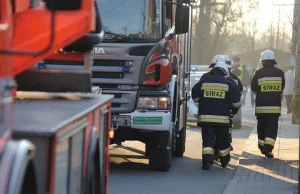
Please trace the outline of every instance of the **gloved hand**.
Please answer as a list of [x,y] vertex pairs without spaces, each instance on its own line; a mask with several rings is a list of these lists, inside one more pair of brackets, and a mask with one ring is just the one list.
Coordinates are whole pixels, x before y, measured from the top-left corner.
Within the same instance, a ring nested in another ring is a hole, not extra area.
[[235,114],[231,114],[230,117],[232,119],[237,115]]
[[230,112],[232,113],[230,114],[235,116],[238,112],[239,111],[233,110]]

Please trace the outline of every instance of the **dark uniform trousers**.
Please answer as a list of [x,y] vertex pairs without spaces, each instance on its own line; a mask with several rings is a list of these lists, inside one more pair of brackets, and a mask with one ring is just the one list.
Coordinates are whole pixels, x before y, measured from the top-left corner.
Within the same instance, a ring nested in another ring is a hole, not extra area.
[[[232,119],[230,119],[230,126],[228,136],[228,140],[231,145],[232,141]],[[216,142],[214,145],[215,153],[216,156],[218,153],[216,145]]]
[[203,165],[213,164],[214,156],[215,152],[214,148],[215,146],[218,151],[218,156],[219,154],[221,164],[225,166],[230,162],[230,143],[228,138],[229,128],[225,126],[203,126],[202,129],[203,150],[202,153],[203,161]]
[[275,143],[278,131],[278,126],[279,116],[277,115],[270,115],[266,116],[257,116],[257,124],[258,142],[258,146],[261,152],[264,153],[268,153],[273,151]]
[[228,135],[229,143],[232,143],[232,119],[230,119],[230,126]]

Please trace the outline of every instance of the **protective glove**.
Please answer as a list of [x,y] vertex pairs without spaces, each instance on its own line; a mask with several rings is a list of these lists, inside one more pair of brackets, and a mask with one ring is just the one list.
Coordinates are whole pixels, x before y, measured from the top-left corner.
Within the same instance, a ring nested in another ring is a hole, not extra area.
[[233,119],[237,114],[239,109],[233,108],[230,112],[230,118]]

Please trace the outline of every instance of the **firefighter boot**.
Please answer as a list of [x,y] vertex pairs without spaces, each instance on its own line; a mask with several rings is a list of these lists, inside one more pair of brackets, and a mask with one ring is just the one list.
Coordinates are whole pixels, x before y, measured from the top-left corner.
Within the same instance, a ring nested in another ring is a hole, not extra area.
[[229,154],[224,157],[221,157],[220,160],[222,168],[226,168],[229,163],[231,159],[230,155]]
[[210,170],[211,166],[211,164],[209,163],[205,164],[203,164],[202,169],[203,170]]
[[210,170],[211,166],[213,163],[213,156],[211,155],[207,155],[209,156],[204,156],[202,160],[202,170]]
[[271,152],[266,152],[264,153],[267,158],[274,158],[274,154]]

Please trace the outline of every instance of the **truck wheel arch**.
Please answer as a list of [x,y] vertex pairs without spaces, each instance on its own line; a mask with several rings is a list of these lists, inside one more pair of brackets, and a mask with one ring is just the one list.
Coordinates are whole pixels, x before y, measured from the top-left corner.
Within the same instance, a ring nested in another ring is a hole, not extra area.
[[32,194],[36,194],[37,192],[37,186],[36,173],[34,164],[33,160],[34,156],[34,149],[35,149],[33,144],[26,140],[22,140],[20,141],[9,141],[6,146],[5,151],[10,152],[9,154],[14,154],[14,156],[11,167],[11,171],[9,179],[8,186],[7,194],[25,194],[29,193]]
[[[99,149],[99,139],[97,133],[97,129],[94,127],[92,130],[90,143],[89,147],[88,160],[88,165],[86,177],[86,186],[85,184],[86,191],[85,193],[97,194],[100,189],[99,190],[98,184],[96,184],[94,183],[99,181],[100,171],[101,170],[97,170],[97,167],[99,166],[99,162],[98,162],[98,166],[97,163],[95,162],[99,161],[99,153],[98,155],[97,153]],[[95,189],[94,191],[92,190]]]

